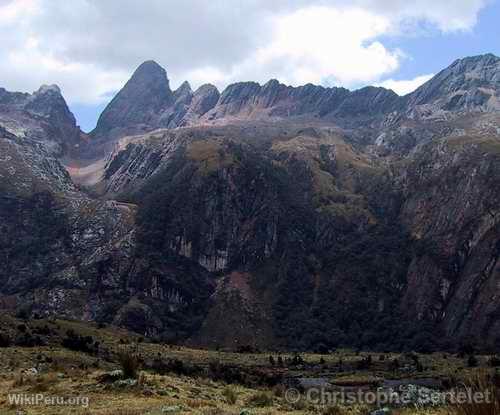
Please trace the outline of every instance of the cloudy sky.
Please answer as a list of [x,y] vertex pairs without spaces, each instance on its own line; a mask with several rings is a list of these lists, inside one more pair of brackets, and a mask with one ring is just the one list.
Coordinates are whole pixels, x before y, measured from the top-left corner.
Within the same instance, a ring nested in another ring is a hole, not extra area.
[[252,80],[263,83],[274,77],[291,86],[312,83],[355,89],[370,84],[386,86],[401,94],[410,92],[457,58],[489,52],[500,55],[500,0],[158,0],[0,0],[0,34],[3,42],[0,52],[0,85],[6,89],[31,92],[43,84],[58,83],[84,131],[92,128],[101,110],[143,60],[154,59],[166,69],[173,89],[187,79],[194,88],[208,81],[222,88],[235,81]]

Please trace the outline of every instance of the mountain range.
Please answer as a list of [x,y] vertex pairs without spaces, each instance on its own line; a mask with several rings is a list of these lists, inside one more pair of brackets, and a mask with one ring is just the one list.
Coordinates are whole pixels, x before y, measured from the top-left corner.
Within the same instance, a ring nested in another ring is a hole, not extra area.
[[216,348],[284,348],[302,350],[321,350],[344,346],[364,348],[430,350],[458,348],[467,342],[494,349],[500,348],[500,263],[500,58],[490,54],[457,60],[409,95],[402,97],[385,88],[369,87],[354,91],[311,85],[291,87],[272,80],[263,85],[252,82],[234,83],[221,92],[209,83],[193,91],[187,81],[173,92],[165,70],[153,61],[143,62],[104,110],[93,132],[82,133],[57,86],[43,86],[32,94],[0,91],[0,307],[18,313],[112,323],[160,340]]

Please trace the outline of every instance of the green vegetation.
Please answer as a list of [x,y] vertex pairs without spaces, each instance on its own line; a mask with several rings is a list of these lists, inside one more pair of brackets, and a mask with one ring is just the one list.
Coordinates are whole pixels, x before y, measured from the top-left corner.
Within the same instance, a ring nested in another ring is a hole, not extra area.
[[[498,372],[490,366],[495,356],[477,356],[477,367],[466,368],[462,355],[443,354],[391,353],[376,355],[372,353],[341,349],[324,354],[303,354],[237,353],[200,350],[155,343],[112,326],[103,327],[98,325],[67,321],[26,320],[22,321],[4,314],[0,319],[0,328],[4,334],[10,331],[45,332],[42,336],[46,346],[19,347],[15,346],[0,348],[0,395],[5,396],[9,393],[42,393],[53,396],[86,396],[91,400],[88,408],[50,407],[41,405],[24,408],[0,399],[0,414],[13,415],[20,409],[27,409],[30,415],[105,415],[127,413],[159,415],[171,411],[201,415],[209,413],[293,414],[364,415],[376,408],[365,404],[341,405],[324,405],[308,401],[303,395],[299,400],[287,401],[286,392],[297,379],[325,379],[334,387],[378,389],[385,379],[406,381],[433,380],[437,386],[446,390],[467,385],[475,391],[490,391],[494,399],[489,403],[431,407],[427,406],[395,408],[393,412],[400,415],[489,415],[498,413]],[[73,331],[71,337],[83,339],[89,336],[101,345],[98,356],[82,351],[72,350],[63,344],[69,330]],[[393,364],[394,360],[399,362],[397,368]],[[269,356],[275,356],[273,363]]]

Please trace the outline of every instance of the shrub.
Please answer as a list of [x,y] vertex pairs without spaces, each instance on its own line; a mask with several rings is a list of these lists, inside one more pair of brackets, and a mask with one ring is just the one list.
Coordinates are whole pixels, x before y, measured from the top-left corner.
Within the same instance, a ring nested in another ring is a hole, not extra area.
[[240,345],[236,350],[237,353],[248,354],[252,354],[257,353],[259,352],[258,348],[255,347],[251,345]]
[[15,388],[24,386],[25,382],[25,378],[23,374],[21,372],[14,377],[14,380],[12,386]]
[[5,348],[10,346],[11,345],[11,341],[10,337],[6,334],[2,333],[0,333],[0,348]]
[[479,363],[477,358],[472,354],[468,357],[467,362],[467,366],[471,368],[473,367],[477,367]]
[[[48,336],[52,334],[52,330],[46,325],[45,325],[41,327],[36,327],[32,329],[33,334]],[[19,326],[18,329],[19,331]]]
[[390,369],[394,371],[398,369],[400,367],[400,363],[398,359],[396,358],[397,359],[392,360],[390,364]]
[[237,402],[237,394],[234,389],[228,386],[228,387],[225,388],[222,393],[228,404],[233,405]]
[[222,381],[226,383],[233,384],[248,384],[245,373],[241,369],[223,364],[217,361],[211,361],[209,365],[208,373],[209,377],[216,381]]
[[136,379],[138,376],[138,372],[140,364],[139,365],[139,360],[136,355],[129,352],[124,351],[118,354],[118,359],[125,379]]
[[295,366],[304,364],[304,359],[299,354],[295,354],[293,358],[291,359],[290,364],[290,365]]
[[16,313],[16,318],[24,320],[28,320],[30,315],[30,311],[26,308],[20,308]]
[[195,364],[185,363],[181,360],[173,358],[173,359],[164,360],[159,356],[151,362],[147,368],[158,374],[163,375],[170,373],[183,376],[195,376],[200,374],[203,372],[203,368]]
[[25,324],[20,324],[17,326],[17,330],[23,333],[26,332],[27,328]]
[[33,336],[30,332],[26,332],[16,337],[15,341],[15,345],[17,346],[24,347],[33,347],[40,346],[44,345],[44,341],[42,340],[40,336]]
[[489,360],[488,362],[489,366],[494,367],[500,367],[500,358],[497,356],[492,356]]
[[81,336],[76,333],[72,330],[68,330],[66,333],[66,337],[62,341],[62,346],[70,350],[79,351],[87,353],[95,353],[96,351],[94,347],[94,339],[90,336]]
[[372,364],[372,359],[371,355],[369,355],[365,358],[364,358],[360,361],[358,361],[357,365],[357,369],[361,370],[365,370],[370,368]]

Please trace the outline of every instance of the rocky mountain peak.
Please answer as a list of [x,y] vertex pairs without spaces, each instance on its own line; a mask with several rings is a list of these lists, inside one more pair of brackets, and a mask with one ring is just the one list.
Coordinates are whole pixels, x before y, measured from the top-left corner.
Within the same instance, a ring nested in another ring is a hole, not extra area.
[[493,54],[489,53],[488,54],[480,55],[458,59],[453,62],[447,70],[454,70],[457,72],[472,72],[478,69],[483,69],[493,67],[497,67],[500,63],[500,58]]
[[42,85],[38,90],[33,93],[34,95],[51,94],[62,95],[61,90],[58,85],[52,84],[50,85]]
[[194,93],[191,101],[189,109],[185,117],[184,124],[189,124],[195,122],[202,116],[215,107],[220,97],[220,93],[214,85],[210,84],[204,84],[197,89]]
[[173,104],[175,100],[174,95],[170,88],[166,71],[154,61],[146,61],[137,68],[130,79],[107,106],[99,118],[96,129],[91,134],[95,136],[112,135],[119,133],[127,132],[131,133],[144,130],[157,119],[162,111]]
[[138,83],[143,83],[151,85],[158,84],[167,87],[169,90],[169,81],[167,75],[166,70],[162,67],[156,62],[152,60],[148,60],[139,65],[128,82],[127,85]]
[[390,90],[379,87],[367,87],[354,91],[335,87],[331,88],[310,84],[296,87],[285,85],[274,78],[262,85],[255,82],[240,82],[229,85],[221,93],[212,85],[204,85],[194,92],[186,80],[177,90],[171,91],[165,70],[154,61],[147,61],[140,65],[124,87],[109,104],[102,114],[92,135],[112,140],[120,136],[141,133],[159,128],[174,128],[180,126],[208,123],[226,124],[236,120],[261,120],[297,117],[313,119],[320,118],[345,124],[352,122],[370,122],[394,112],[405,114],[411,118],[426,118],[441,117],[443,111],[450,112],[473,111],[488,112],[500,110],[500,58],[489,54],[457,60],[411,94],[401,97]]
[[20,138],[27,138],[42,143],[47,150],[52,154],[60,155],[73,148],[79,144],[81,131],[77,125],[75,118],[62,95],[60,88],[56,85],[43,85],[33,93],[10,92],[0,87],[0,126],[10,133]]
[[180,97],[185,96],[192,95],[193,92],[191,87],[188,81],[184,81],[181,85],[176,91],[175,89],[174,95],[177,99]]
[[76,121],[73,115],[70,111],[58,85],[42,85],[38,90],[33,93],[29,99],[25,108],[29,111],[44,116],[61,116],[65,118],[76,126]]
[[500,109],[500,58],[492,54],[486,54],[457,60],[411,94],[408,98],[410,107],[418,105],[433,105],[435,109],[452,110],[471,110],[488,111]]

